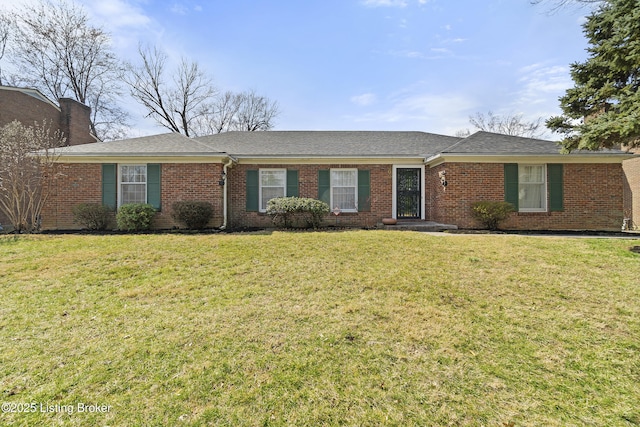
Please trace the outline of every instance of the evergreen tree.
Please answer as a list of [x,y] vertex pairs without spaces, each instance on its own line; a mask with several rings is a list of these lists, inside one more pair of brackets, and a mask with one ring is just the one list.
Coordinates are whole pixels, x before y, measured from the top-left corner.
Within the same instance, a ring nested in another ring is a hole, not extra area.
[[560,98],[563,115],[550,118],[546,123],[552,131],[562,134],[564,138],[561,142],[565,151],[584,149],[594,150],[615,147],[620,144],[632,147],[640,147],[640,2],[636,0],[611,0],[604,3],[588,17],[583,27],[585,35],[589,43],[589,57],[585,62],[571,64],[571,76],[576,86],[567,90],[566,94]]

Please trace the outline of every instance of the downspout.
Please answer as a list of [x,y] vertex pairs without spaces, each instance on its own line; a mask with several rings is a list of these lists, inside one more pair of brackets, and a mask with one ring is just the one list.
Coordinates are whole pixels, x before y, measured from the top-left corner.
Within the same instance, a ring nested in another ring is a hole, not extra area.
[[223,182],[224,180],[223,189],[223,223],[219,230],[224,230],[227,228],[228,220],[228,168],[232,166],[236,162],[233,157],[229,156],[229,159],[227,163],[223,165]]

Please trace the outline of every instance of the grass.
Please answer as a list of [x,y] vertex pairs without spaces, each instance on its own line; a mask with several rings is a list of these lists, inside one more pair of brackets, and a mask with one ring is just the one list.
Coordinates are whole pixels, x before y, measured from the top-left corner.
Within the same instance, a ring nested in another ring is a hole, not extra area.
[[[518,426],[639,426],[640,422],[640,256],[627,250],[638,240],[547,238],[496,235],[434,236],[411,232],[349,231],[345,232],[212,235],[33,236],[0,238],[0,401],[11,404],[37,403],[35,413],[0,412],[1,425],[128,426],[182,425],[187,426],[387,425]],[[110,405],[108,412],[78,412],[78,405]]]

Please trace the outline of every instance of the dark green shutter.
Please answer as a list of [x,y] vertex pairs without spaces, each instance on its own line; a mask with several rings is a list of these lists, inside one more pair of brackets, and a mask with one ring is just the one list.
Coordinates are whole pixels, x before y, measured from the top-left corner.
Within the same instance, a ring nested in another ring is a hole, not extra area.
[[517,212],[519,205],[518,178],[518,164],[504,164],[504,177],[505,197],[505,201],[510,203],[514,206]]
[[371,210],[370,189],[370,170],[358,170],[358,211],[364,212],[368,212]]
[[330,170],[318,170],[318,199],[327,203],[330,204]]
[[287,170],[286,181],[287,186],[286,191],[286,197],[298,197],[299,195],[298,174],[298,170]]
[[115,210],[117,206],[117,164],[102,164],[102,204],[110,208]]
[[563,211],[563,164],[547,164],[549,200],[549,211]]
[[161,209],[161,164],[147,164],[147,203],[153,206],[157,210]]
[[252,212],[250,211],[257,212],[259,209],[259,170],[246,170],[246,212]]

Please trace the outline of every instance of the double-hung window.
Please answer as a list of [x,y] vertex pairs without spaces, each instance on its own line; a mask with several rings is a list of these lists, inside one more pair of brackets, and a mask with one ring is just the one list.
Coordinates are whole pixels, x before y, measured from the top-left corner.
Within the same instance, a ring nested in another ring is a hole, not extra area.
[[338,208],[343,212],[357,212],[358,208],[357,204],[358,198],[358,169],[331,169],[330,174],[331,196],[331,208]]
[[522,212],[545,212],[547,208],[546,170],[545,165],[534,165],[520,164],[518,167],[518,198],[519,210]]
[[147,203],[147,165],[135,165],[121,164],[119,168],[119,185],[120,189],[119,196],[119,205],[131,203]]
[[259,181],[260,185],[259,188],[260,212],[266,212],[268,201],[274,198],[285,197],[286,193],[287,177],[287,173],[286,169],[260,169],[259,174]]

